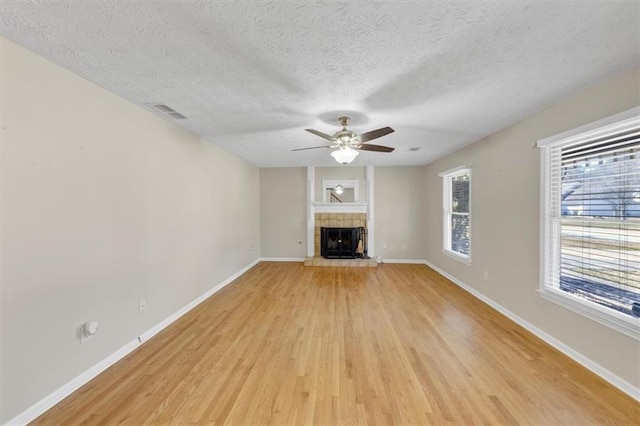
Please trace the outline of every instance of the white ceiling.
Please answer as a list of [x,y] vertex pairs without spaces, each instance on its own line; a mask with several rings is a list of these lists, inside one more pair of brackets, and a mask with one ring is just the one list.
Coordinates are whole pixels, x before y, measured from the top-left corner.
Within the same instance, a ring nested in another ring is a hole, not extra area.
[[114,1],[4,1],[0,2],[0,34],[140,106],[150,102],[163,102],[189,118],[174,122],[260,167],[322,165],[337,165],[325,149],[291,152],[292,148],[323,145],[323,139],[303,131],[309,127],[331,134],[338,130],[337,119],[341,111],[353,111],[352,129],[359,133],[390,125],[396,132],[372,142],[397,148],[393,153],[362,152],[352,165],[423,165],[513,123],[562,98],[640,64],[640,2],[571,1],[551,2],[516,1],[346,2],[306,2]]

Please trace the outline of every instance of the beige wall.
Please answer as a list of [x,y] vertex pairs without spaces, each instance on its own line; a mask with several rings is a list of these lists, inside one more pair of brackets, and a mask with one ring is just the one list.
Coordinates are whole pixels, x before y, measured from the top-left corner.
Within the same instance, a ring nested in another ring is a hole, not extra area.
[[[413,167],[374,167],[374,217],[375,239],[375,255],[385,259],[422,260],[426,258],[426,224],[427,198],[429,194],[425,189],[426,176],[424,167],[420,166]],[[429,198],[429,202],[433,203],[433,198]]]
[[273,257],[288,258],[306,258],[307,224],[306,219],[307,205],[307,168],[262,168],[260,172],[260,211],[261,256],[267,258]]
[[[425,169],[422,165],[414,167],[374,167],[374,198],[375,254],[385,259],[423,260],[426,256],[425,225],[427,194],[425,190]],[[306,168],[270,168],[260,170],[261,190],[261,257],[297,258],[306,257]],[[318,180],[340,178],[340,167],[333,168],[316,168],[316,189],[319,185]],[[361,179],[361,199],[366,191],[365,168],[353,167],[345,176],[350,179]],[[281,191],[282,186],[288,186],[286,194]],[[387,249],[382,249],[383,243],[387,243]]]
[[[2,143],[2,386],[0,423],[7,421],[256,259],[259,254],[264,257],[304,257],[306,252],[306,168],[259,170],[230,154],[1,38],[2,49],[0,138]],[[538,297],[539,161],[534,141],[640,104],[638,69],[586,91],[426,167],[375,167],[375,220],[376,254],[388,259],[426,259],[632,384],[640,387],[638,342]],[[472,266],[467,266],[441,254],[441,182],[437,173],[462,164],[473,165]],[[77,328],[88,319],[100,322],[98,334],[83,345],[77,341]],[[316,169],[317,180],[334,178],[339,167]],[[347,173],[362,179],[361,198],[365,199],[364,168],[353,168]],[[147,310],[138,314],[138,300],[147,299]],[[288,184],[287,191],[278,191],[278,184]],[[489,271],[489,281],[482,281],[483,271]]]
[[[259,254],[259,173],[256,168],[164,120],[7,41],[2,39],[1,83],[2,203],[2,399],[0,423],[7,421],[189,303],[256,259]],[[79,325],[89,320],[99,321],[98,335],[81,345],[76,335]],[[148,306],[144,312],[138,313],[138,300],[145,298]]]
[[[610,81],[582,92],[462,150],[426,166],[426,190],[432,196],[426,212],[427,260],[531,323],[635,386],[640,386],[640,344],[635,340],[592,321],[541,298],[536,291],[539,286],[539,151],[532,146],[538,140],[640,105],[640,70],[636,69]],[[441,250],[442,220],[442,183],[438,173],[463,164],[472,164],[472,206],[471,233],[472,265],[468,266],[443,255]],[[483,281],[483,271],[489,271],[489,280]]]

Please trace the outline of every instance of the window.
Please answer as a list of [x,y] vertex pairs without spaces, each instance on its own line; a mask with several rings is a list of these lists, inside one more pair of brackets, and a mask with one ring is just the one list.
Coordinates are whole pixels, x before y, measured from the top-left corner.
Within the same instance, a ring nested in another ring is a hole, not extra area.
[[635,109],[567,133],[539,141],[538,145],[542,150],[541,168],[542,186],[541,229],[541,295],[546,298],[640,340],[640,231],[640,109]]
[[471,260],[470,243],[470,197],[471,169],[467,166],[463,166],[440,174],[443,179],[443,249],[444,253],[464,262],[470,264]]

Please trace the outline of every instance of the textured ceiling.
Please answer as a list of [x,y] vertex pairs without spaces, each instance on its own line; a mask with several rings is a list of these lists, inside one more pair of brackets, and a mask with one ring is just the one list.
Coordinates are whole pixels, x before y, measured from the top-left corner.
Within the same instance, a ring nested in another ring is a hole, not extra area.
[[260,167],[283,166],[336,165],[326,149],[292,152],[292,148],[322,145],[323,140],[302,130],[309,127],[331,134],[338,130],[338,111],[354,111],[352,129],[358,133],[391,125],[397,132],[372,142],[397,148],[392,154],[362,152],[353,165],[423,165],[507,126],[574,92],[620,73],[640,63],[640,2],[435,1],[431,2],[331,2],[89,1],[1,1],[0,6],[0,34],[134,103],[163,102],[189,118],[174,122]]

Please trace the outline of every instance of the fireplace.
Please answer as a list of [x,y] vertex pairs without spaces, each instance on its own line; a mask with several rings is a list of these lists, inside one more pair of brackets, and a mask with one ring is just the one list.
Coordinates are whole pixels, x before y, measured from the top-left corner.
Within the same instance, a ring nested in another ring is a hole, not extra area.
[[365,213],[315,213],[314,234],[314,257],[322,257],[321,242],[321,230],[323,227],[328,228],[363,228],[362,237],[365,251],[363,252],[366,256],[367,242],[367,231],[366,227],[367,223]]
[[337,228],[321,227],[321,255],[325,258],[331,259],[346,258],[354,259],[363,257],[364,247],[364,227],[346,228]]

